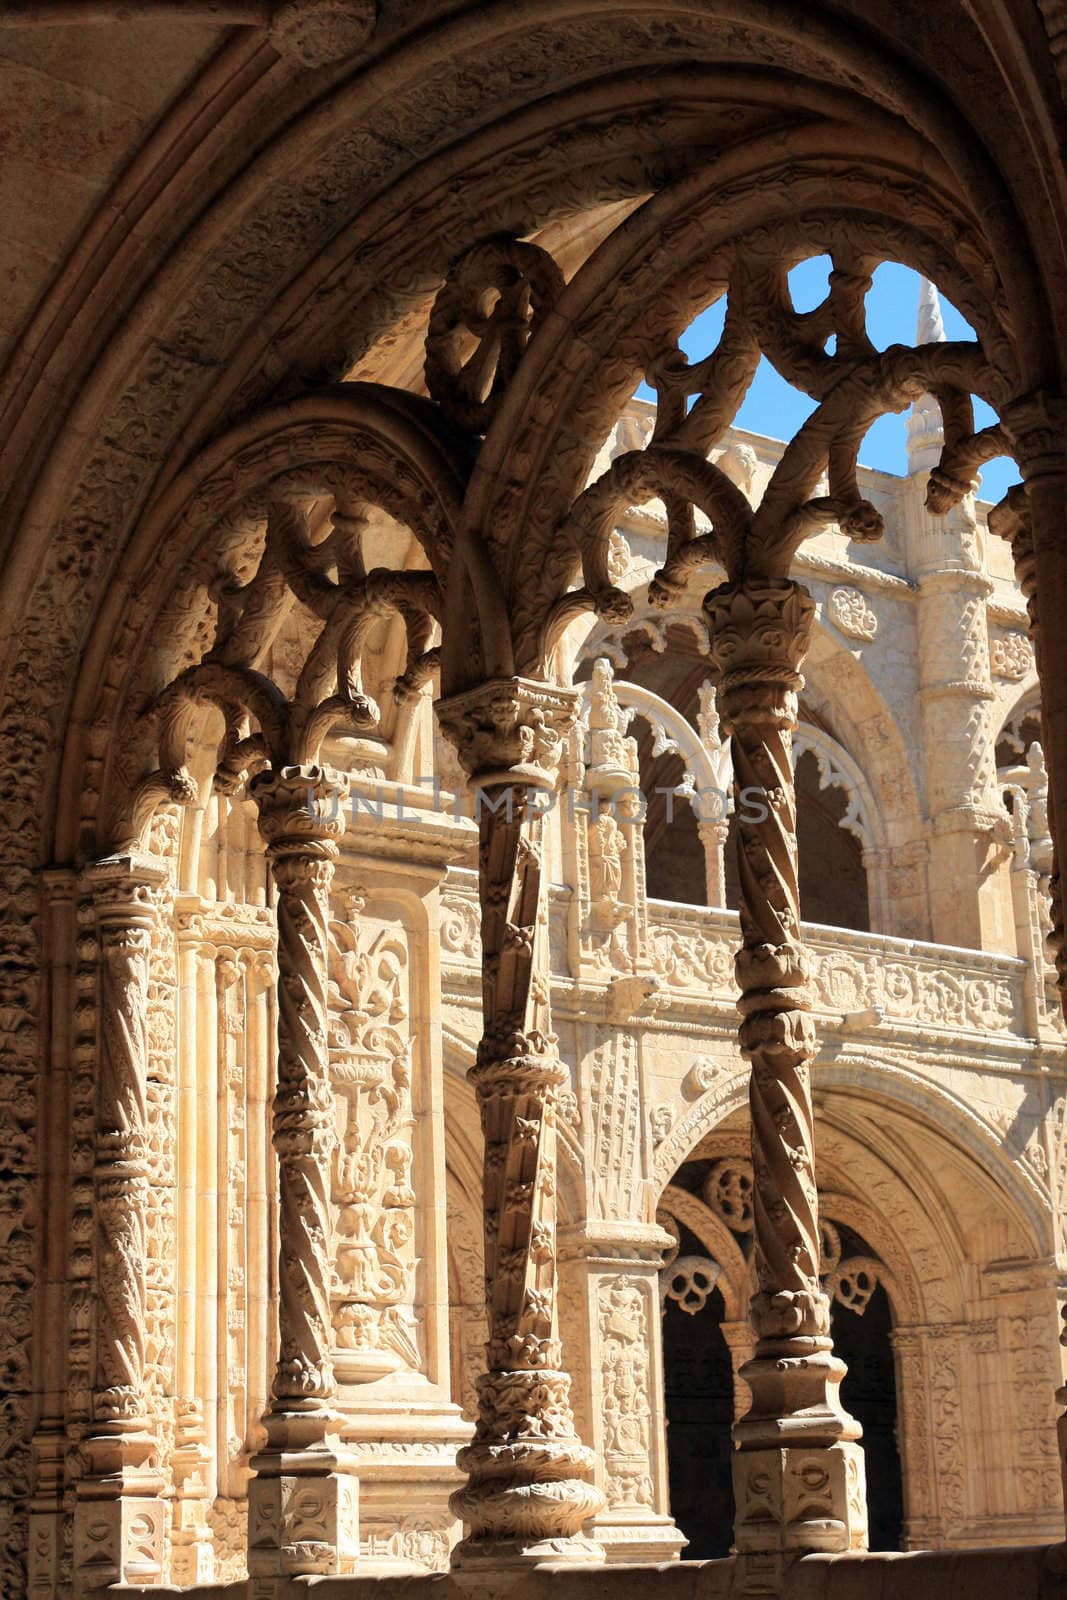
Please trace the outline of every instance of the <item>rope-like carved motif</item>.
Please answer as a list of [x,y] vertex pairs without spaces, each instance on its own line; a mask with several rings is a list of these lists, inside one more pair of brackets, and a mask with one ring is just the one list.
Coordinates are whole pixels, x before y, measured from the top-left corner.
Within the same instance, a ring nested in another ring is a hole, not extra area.
[[100,933],[100,1046],[95,1145],[96,1374],[93,1397],[93,1418],[104,1432],[129,1430],[132,1423],[146,1424],[145,1395],[147,1286],[144,1269],[148,1227],[148,983],[152,928],[156,911],[152,893],[163,876],[163,866],[149,858],[114,858],[98,864],[89,875]]
[[339,786],[322,770],[284,769],[280,774],[262,773],[252,783],[278,891],[278,1077],[273,1110],[273,1140],[280,1164],[280,1349],[272,1392],[282,1410],[290,1402],[327,1402],[336,1390],[329,1353],[332,1336],[330,1295],[332,1211],[330,1200],[330,1175],[334,1133],[328,1057],[328,947],[329,891],[344,821],[343,811],[331,816],[329,802]]
[[758,1333],[775,1337],[828,1332],[827,1304],[818,1282],[819,1240],[809,1073],[815,1045],[807,985],[808,961],[800,939],[795,800],[790,744],[802,679],[799,670],[810,636],[815,603],[798,584],[781,581],[725,586],[709,595],[706,606],[722,721],[731,733],[736,792],[760,803],[739,807],[739,849],[741,948],[735,961],[741,993],[740,1045],[752,1068],[750,1091],[754,1180],[753,1204],[759,1292],[752,1308]]
[[471,1528],[462,1552],[466,1561],[497,1559],[508,1550],[538,1548],[543,1555],[596,1555],[574,1536],[601,1505],[601,1496],[586,1480],[594,1457],[576,1436],[558,1330],[555,1221],[556,1133],[559,1088],[567,1078],[551,1028],[542,829],[545,797],[556,782],[564,735],[576,717],[576,694],[512,680],[439,704],[439,715],[468,772],[485,790],[480,813],[480,879],[484,1033],[471,1075],[480,1105],[484,1138],[485,1269],[488,1319],[487,1370],[478,1380],[479,1414],[474,1442],[456,1457],[470,1481],[452,1497],[452,1508]]
[[147,1006],[149,935],[147,928],[126,928],[106,939],[103,958],[100,1100],[102,1122],[97,1136],[98,1308],[98,1368],[103,1384],[93,1398],[96,1420],[141,1417],[144,1407],[146,1285],[143,1270],[147,1232]]

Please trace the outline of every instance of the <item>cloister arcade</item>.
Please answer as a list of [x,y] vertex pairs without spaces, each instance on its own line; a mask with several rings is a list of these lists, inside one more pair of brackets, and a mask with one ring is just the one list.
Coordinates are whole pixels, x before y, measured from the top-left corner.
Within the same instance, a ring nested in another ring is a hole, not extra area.
[[[0,9],[0,80],[20,114],[0,131],[9,303],[0,326],[0,821],[2,1216],[0,1593],[12,1600],[184,1591],[265,1600],[367,1594],[685,1591],[686,1596],[1058,1593],[1063,1584],[1062,1397],[1067,1109],[1058,841],[1067,836],[1067,255],[1064,244],[1067,11],[1052,0],[787,5],[783,0],[168,0],[118,6],[31,0]],[[868,311],[883,262],[918,274],[918,336],[880,344]],[[737,420],[760,369],[803,397],[805,418],[778,440]],[[871,428],[906,417],[906,471],[864,465]],[[826,286],[802,307],[792,274],[825,256]],[[1007,456],[1020,480],[986,501],[981,473]],[[686,332],[714,311],[717,331],[694,357]],[[939,295],[974,332],[945,338]]]

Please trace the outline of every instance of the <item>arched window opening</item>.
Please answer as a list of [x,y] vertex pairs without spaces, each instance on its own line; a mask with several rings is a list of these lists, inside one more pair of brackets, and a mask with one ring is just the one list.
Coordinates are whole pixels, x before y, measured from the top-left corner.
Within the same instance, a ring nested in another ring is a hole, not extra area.
[[679,1257],[663,1270],[662,1285],[665,1406],[667,1420],[669,1497],[673,1518],[690,1543],[682,1554],[685,1560],[713,1559],[729,1554],[732,1538],[734,1503],[731,1475],[733,1400],[733,1377],[730,1352],[723,1335],[724,1308],[722,1294],[713,1284],[719,1269],[688,1229],[681,1227]]
[[699,905],[707,905],[704,850],[700,838],[697,817],[684,792],[686,771],[682,757],[671,748],[655,754],[659,741],[645,719],[635,719],[634,732],[638,739],[642,793],[646,796],[647,808],[644,830],[646,883],[649,896],[654,899]]
[[801,908],[806,921],[868,932],[870,921],[867,877],[860,838],[845,823],[849,810],[849,795],[837,784],[822,786],[816,755],[809,749],[800,754],[796,766],[797,802],[797,830]]
[[[804,921],[863,932],[871,931],[870,893],[864,851],[870,843],[870,820],[865,798],[857,789],[856,780],[841,768],[845,754],[823,730],[802,723],[794,742],[800,901]],[[732,820],[726,851],[726,904],[734,908],[739,904],[740,890],[737,865],[736,820]]]
[[[660,1274],[671,1515],[689,1541],[686,1559],[708,1559],[729,1553],[734,1511],[731,1465],[733,1422],[748,1409],[748,1392],[740,1373],[753,1348],[747,1324],[747,1302],[753,1288],[752,1171],[747,1156],[731,1155],[686,1160],[665,1192],[657,1218],[677,1240]],[[885,1267],[863,1237],[851,1227],[824,1216],[821,1225],[821,1280],[831,1303],[831,1330],[835,1350],[848,1366],[841,1392],[844,1408],[863,1428],[871,1550],[900,1549],[904,1523],[903,1481],[899,1445],[897,1373],[893,1341],[893,1311],[885,1283]]]
[[844,1408],[861,1426],[868,1500],[869,1548],[873,1550],[900,1550],[904,1519],[902,1470],[899,1447],[896,1369],[892,1339],[893,1317],[889,1297],[878,1273],[878,1264],[864,1240],[847,1226],[823,1220],[824,1253],[828,1246],[840,1259],[824,1280],[831,1295],[831,1329],[835,1353],[846,1363],[847,1371],[841,1392]]

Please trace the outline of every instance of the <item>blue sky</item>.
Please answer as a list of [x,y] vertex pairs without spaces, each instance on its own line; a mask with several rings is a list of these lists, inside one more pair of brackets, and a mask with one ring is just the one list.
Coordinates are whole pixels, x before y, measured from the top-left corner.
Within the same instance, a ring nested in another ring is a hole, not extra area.
[[[878,349],[894,343],[915,344],[919,278],[913,270],[889,261],[877,267],[867,301],[868,331]],[[813,401],[786,383],[763,358],[736,420],[739,426],[776,438],[789,439],[815,407]],[[861,464],[900,474],[906,473],[905,414],[882,417],[869,431],[860,452]],[[830,259],[821,255],[802,263],[789,274],[796,309],[809,310],[825,298]],[[692,362],[708,354],[719,340],[725,312],[725,298],[695,320],[679,341]],[[995,502],[1020,477],[1012,461],[1002,458],[989,462],[982,471],[981,498]],[[942,294],[940,307],[947,339],[974,339],[974,329]],[[996,420],[991,408],[975,398],[976,425],[980,427]],[[655,393],[642,384],[637,393],[642,399],[655,400]]]

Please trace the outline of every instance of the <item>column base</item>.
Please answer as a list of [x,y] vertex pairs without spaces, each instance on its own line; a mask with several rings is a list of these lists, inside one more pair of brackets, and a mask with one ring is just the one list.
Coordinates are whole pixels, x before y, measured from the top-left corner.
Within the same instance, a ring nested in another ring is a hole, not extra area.
[[159,1495],[163,1485],[160,1474],[145,1465],[157,1447],[153,1435],[133,1431],[123,1435],[91,1437],[84,1442],[91,1471],[78,1482],[74,1531],[74,1567],[80,1589],[87,1591],[115,1584],[156,1584],[162,1576],[167,1505]]
[[457,1467],[469,1473],[469,1482],[450,1497],[450,1507],[473,1531],[452,1551],[452,1567],[484,1571],[564,1564],[585,1566],[604,1563],[604,1547],[585,1534],[584,1526],[603,1506],[603,1496],[593,1484],[576,1474],[593,1471],[594,1454],[575,1437],[553,1440],[494,1443],[477,1440],[457,1453]]
[[447,1571],[452,1548],[463,1532],[448,1504],[449,1497],[463,1482],[455,1464],[456,1450],[471,1440],[472,1426],[453,1403],[425,1393],[427,1386],[410,1378],[404,1383],[394,1382],[379,1392],[355,1390],[356,1400],[342,1388],[336,1402],[345,1419],[339,1440],[357,1464],[360,1481],[359,1576],[371,1577]]
[[[344,1450],[326,1441],[301,1449],[268,1449],[256,1455],[250,1463],[256,1475],[249,1484],[248,1567],[250,1579],[259,1581],[258,1594],[269,1594],[268,1583],[289,1577],[354,1574],[359,1555],[358,1482],[353,1463]],[[278,1416],[266,1419],[268,1433],[277,1432]]]
[[473,1538],[462,1540],[452,1553],[452,1568],[469,1574],[527,1570],[543,1567],[586,1567],[603,1565],[606,1558],[603,1546],[595,1540],[581,1534],[567,1537],[534,1540]]
[[591,1529],[593,1539],[603,1547],[606,1561],[610,1564],[659,1564],[678,1560],[688,1542],[671,1517],[653,1514],[643,1517],[636,1510],[628,1514],[624,1511],[603,1514],[595,1519]]
[[867,1549],[867,1514],[863,1449],[857,1442],[843,1441],[827,1446],[793,1446],[735,1451],[732,1464],[735,1505],[735,1544],[740,1555],[762,1554],[783,1556],[808,1552],[847,1552]]

